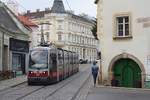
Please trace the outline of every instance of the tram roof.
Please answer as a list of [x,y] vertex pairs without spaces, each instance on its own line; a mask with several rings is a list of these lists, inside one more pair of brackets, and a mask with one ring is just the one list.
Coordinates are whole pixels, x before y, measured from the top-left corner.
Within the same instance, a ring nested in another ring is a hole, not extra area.
[[76,53],[77,55],[77,53],[72,51],[61,49],[63,48],[59,48],[51,47],[52,46],[48,47],[38,46],[39,47],[35,47],[30,50],[45,50],[56,49],[66,51],[72,53]]
[[51,47],[46,47],[38,46],[40,47],[35,47],[30,50],[39,50],[37,49],[42,50],[49,50],[53,48]]

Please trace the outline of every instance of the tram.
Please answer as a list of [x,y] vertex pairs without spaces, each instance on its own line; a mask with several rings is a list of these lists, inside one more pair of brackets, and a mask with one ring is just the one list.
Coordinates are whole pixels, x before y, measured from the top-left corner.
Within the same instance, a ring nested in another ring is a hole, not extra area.
[[49,84],[56,83],[67,78],[76,73],[79,71],[79,60],[78,55],[77,53],[65,50],[51,46],[52,47],[46,47],[38,46],[40,47],[36,47],[31,50],[30,49],[29,60],[28,77],[28,85],[30,85],[38,83],[46,85]]

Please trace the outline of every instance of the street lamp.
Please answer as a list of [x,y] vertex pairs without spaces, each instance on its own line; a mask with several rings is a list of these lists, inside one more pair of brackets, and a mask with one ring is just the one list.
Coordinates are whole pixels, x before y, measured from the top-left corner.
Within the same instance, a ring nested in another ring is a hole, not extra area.
[[41,25],[41,40],[40,45],[43,46],[47,45],[46,41],[45,43],[44,34],[43,25],[51,25],[51,23],[43,23],[45,22],[38,24]]

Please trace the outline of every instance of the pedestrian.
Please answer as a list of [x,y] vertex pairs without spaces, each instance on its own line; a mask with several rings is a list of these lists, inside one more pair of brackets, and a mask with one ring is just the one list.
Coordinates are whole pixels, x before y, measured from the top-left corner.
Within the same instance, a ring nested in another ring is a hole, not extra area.
[[98,75],[99,67],[95,64],[98,62],[94,61],[91,69],[92,71],[93,79],[94,83],[94,87],[96,85],[97,75]]

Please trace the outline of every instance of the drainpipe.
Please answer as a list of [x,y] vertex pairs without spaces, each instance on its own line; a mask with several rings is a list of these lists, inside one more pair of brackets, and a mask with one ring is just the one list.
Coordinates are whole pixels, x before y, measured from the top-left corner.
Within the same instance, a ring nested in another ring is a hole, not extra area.
[[4,57],[4,32],[2,32],[2,72],[4,69],[4,59],[3,61]]

